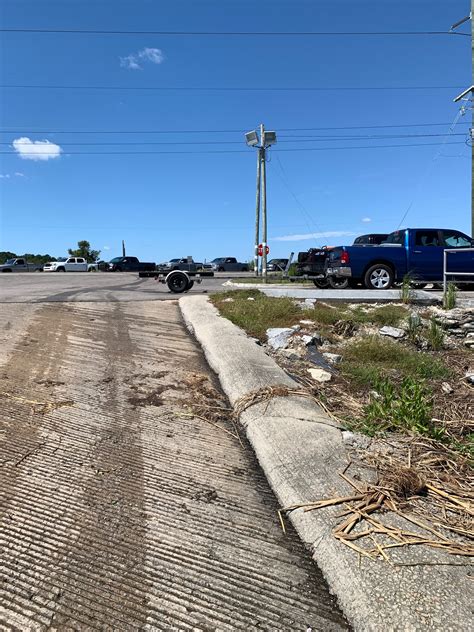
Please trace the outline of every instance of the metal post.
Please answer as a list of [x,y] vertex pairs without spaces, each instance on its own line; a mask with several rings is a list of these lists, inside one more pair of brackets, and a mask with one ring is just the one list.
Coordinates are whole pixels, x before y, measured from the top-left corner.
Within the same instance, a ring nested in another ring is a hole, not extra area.
[[447,292],[447,254],[446,250],[443,250],[443,304],[444,308],[446,306]]
[[122,256],[125,257],[126,255],[125,243],[123,239],[122,241]]
[[[474,143],[471,138],[471,237],[474,237]],[[474,85],[474,18],[473,20],[474,12],[474,0],[471,0],[471,37],[472,59],[472,85]],[[474,129],[474,108],[472,108],[472,126]],[[473,103],[472,98],[474,95],[471,91],[471,107]]]
[[257,174],[256,197],[256,209],[255,232],[255,239],[254,262],[254,272],[255,278],[259,276],[258,248],[259,242],[260,207],[261,179],[261,151],[258,147],[257,156]]
[[265,135],[264,127],[262,123],[261,128],[261,172],[262,194],[262,247],[263,251],[262,256],[262,275],[264,284],[267,280],[267,255],[266,251],[267,245],[267,215],[266,192],[266,158]]

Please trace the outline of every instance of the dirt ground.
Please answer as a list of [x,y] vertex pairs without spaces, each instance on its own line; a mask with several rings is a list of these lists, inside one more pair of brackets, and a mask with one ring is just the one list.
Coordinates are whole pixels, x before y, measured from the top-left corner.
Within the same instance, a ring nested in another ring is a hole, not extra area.
[[348,628],[323,579],[294,533],[284,536],[278,523],[276,501],[247,444],[241,445],[230,422],[219,428],[191,415],[189,407],[202,389],[215,395],[215,406],[224,403],[198,347],[185,330],[175,301],[112,302],[2,305],[0,387],[1,564],[3,579],[0,588],[0,628],[8,630],[303,630],[336,630]]

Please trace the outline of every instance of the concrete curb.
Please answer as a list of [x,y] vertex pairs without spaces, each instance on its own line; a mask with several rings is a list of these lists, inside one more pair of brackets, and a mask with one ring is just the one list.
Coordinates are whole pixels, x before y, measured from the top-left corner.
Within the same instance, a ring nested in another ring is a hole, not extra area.
[[[355,303],[359,302],[370,303],[401,302],[400,297],[400,293],[399,289],[379,290],[355,289],[348,289],[344,290],[338,289],[316,289],[311,286],[305,286],[296,284],[262,284],[236,283],[232,281],[227,281],[222,286],[231,287],[237,289],[256,289],[271,297],[290,297],[298,299],[304,299],[308,298],[312,299],[333,301],[337,300],[348,301]],[[413,290],[412,299],[412,303],[430,305],[442,302],[442,297],[422,290]]]
[[[321,569],[348,619],[357,630],[456,630],[470,630],[472,603],[472,586],[468,576],[469,566],[431,566],[437,562],[461,564],[458,559],[418,547],[409,552],[396,548],[393,560],[410,566],[391,567],[385,562],[362,559],[331,536],[334,516],[339,510],[329,508],[312,512],[294,511],[289,515],[299,535],[311,551],[312,557]],[[243,412],[240,421],[275,494],[283,507],[348,492],[347,488],[338,474],[348,463],[341,430],[318,406],[301,397],[277,397],[267,402],[254,405]],[[187,326],[201,344],[209,364],[219,377],[222,387],[233,406],[241,397],[259,388],[281,384],[291,387],[298,386],[272,359],[241,330],[221,316],[205,296],[185,296],[178,303]]]

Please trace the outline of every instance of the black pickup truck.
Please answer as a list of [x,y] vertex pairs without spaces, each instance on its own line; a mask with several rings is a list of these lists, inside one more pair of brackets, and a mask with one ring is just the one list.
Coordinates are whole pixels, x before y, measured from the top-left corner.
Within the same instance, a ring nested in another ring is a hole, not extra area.
[[137,257],[128,256],[122,257],[114,257],[108,264],[108,270],[115,272],[136,272],[149,271],[153,272],[156,268],[156,264],[151,262],[140,262]]

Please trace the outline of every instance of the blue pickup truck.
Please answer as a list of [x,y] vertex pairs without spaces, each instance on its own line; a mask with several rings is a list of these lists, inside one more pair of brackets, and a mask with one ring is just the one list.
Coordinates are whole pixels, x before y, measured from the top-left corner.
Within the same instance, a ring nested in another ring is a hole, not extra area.
[[473,272],[473,277],[462,277],[454,278],[455,282],[474,283],[474,251],[462,251],[467,248],[474,248],[474,239],[459,231],[450,229],[415,228],[400,230],[390,233],[384,243],[378,246],[363,248],[356,246],[343,246],[332,249],[328,254],[326,275],[334,278],[347,279],[351,285],[361,283],[370,289],[387,289],[397,282],[401,282],[406,274],[409,274],[413,281],[421,285],[429,283],[443,283],[443,251],[448,248],[460,251],[448,254],[448,270],[459,272]]

